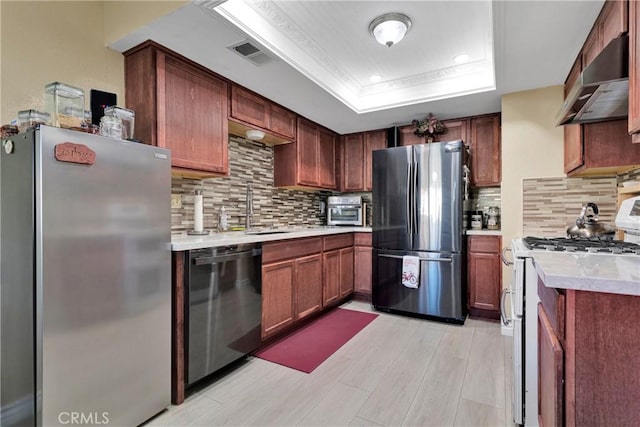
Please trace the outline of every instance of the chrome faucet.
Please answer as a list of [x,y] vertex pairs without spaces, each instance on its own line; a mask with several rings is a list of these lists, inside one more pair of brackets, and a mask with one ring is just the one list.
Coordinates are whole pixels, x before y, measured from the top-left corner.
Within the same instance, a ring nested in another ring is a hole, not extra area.
[[246,193],[246,208],[245,229],[249,231],[252,227],[253,215],[254,214],[253,207],[253,188],[251,182],[247,182]]

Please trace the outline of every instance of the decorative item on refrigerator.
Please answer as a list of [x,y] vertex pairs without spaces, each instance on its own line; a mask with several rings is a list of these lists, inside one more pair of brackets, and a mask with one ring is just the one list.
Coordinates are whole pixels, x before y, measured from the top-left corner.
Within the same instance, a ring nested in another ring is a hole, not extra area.
[[420,272],[420,260],[418,256],[414,256],[404,255],[402,262],[402,283],[405,287],[410,288],[418,288],[420,279],[419,280]]

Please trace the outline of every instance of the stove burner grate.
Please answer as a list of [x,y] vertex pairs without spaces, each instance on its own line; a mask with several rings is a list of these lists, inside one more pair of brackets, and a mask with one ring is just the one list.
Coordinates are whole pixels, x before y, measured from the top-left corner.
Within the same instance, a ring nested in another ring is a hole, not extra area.
[[528,236],[522,239],[524,244],[528,249],[558,252],[604,253],[615,254],[633,254],[640,255],[640,245],[633,243],[606,239],[608,240],[596,238],[541,238]]

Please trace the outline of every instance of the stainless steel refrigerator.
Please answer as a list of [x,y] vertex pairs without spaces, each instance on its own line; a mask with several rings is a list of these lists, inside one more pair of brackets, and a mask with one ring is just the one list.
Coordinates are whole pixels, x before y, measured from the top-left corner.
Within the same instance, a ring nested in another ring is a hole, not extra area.
[[[452,141],[391,148],[373,151],[373,268],[372,305],[380,310],[430,317],[463,324],[467,314],[466,299],[466,282],[464,278],[464,233],[462,224],[464,184],[463,179],[463,169],[466,159],[463,141]],[[403,259],[406,255],[419,257],[419,280],[417,288],[405,287],[402,283]]]
[[1,339],[0,426],[17,426],[95,425],[136,426],[170,405],[171,321],[170,207],[170,151],[147,145],[45,126],[35,130],[3,140],[0,156],[0,273],[1,281],[0,318]]

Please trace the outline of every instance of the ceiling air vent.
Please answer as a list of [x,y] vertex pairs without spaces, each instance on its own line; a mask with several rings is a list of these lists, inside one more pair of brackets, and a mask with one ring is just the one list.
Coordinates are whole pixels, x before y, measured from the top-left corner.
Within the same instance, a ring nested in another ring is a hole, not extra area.
[[262,51],[257,47],[248,41],[244,41],[227,47],[242,57],[246,59],[255,65],[259,66],[264,64],[270,61],[272,58]]

